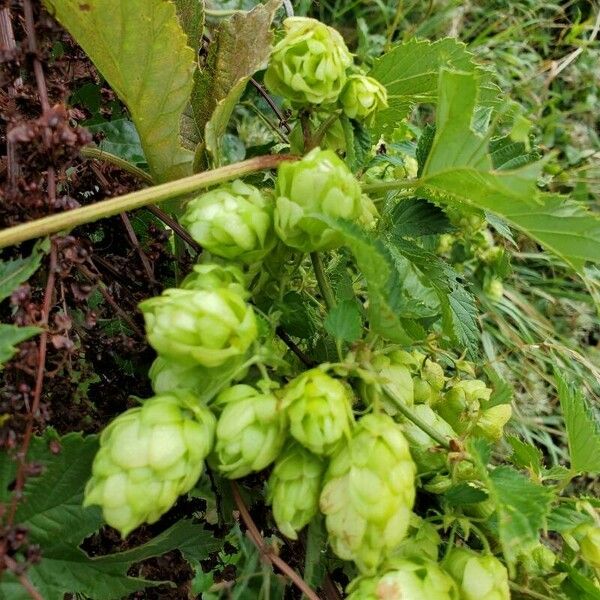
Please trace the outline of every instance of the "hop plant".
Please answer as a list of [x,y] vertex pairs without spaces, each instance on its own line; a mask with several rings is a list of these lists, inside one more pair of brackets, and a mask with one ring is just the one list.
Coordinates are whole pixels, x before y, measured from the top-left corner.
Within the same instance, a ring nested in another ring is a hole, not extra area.
[[200,365],[211,368],[221,366],[227,361],[244,355],[257,336],[257,325],[253,310],[235,290],[220,288],[212,290],[192,290],[168,289],[160,296],[149,299],[139,305],[144,315],[148,340],[154,349],[165,358],[183,365]]
[[199,404],[193,395],[188,392],[173,392],[156,396],[145,401],[142,406],[131,409],[120,415],[109,424],[100,437],[100,448],[93,462],[92,476],[86,486],[84,505],[101,505],[106,523],[120,531],[123,538],[142,523],[153,523],[174,504],[178,496],[190,490],[196,482],[203,470],[203,462],[213,446],[215,425],[215,417],[208,408]]
[[480,555],[463,548],[453,548],[444,561],[444,567],[459,585],[461,596],[464,600],[510,600],[510,592],[508,582],[508,573],[506,568],[498,559],[491,555]]
[[[405,436],[409,443],[412,457],[417,467],[418,473],[429,473],[443,469],[447,463],[447,453],[436,451],[437,447],[437,443],[426,433],[419,427],[412,422],[406,419],[403,427]],[[451,426],[427,405],[421,404],[413,407],[412,410],[413,414],[435,430],[449,440],[453,439],[457,437]]]
[[354,561],[362,573],[372,574],[385,556],[389,555],[400,543],[407,532],[415,496],[415,466],[410,455],[409,447],[399,425],[389,416],[382,414],[369,414],[360,420],[351,439],[333,456],[325,476],[325,483],[320,500],[320,507],[326,518],[326,525],[332,550],[341,558]]
[[585,561],[595,568],[600,570],[600,527],[588,523],[578,526],[573,533],[579,543],[581,554]]
[[462,380],[455,383],[436,407],[438,412],[452,427],[459,435],[467,434],[475,424],[480,415],[481,403],[489,400],[492,390],[486,386],[484,382],[480,380]]
[[407,535],[398,547],[393,554],[393,558],[422,558],[436,562],[438,558],[439,547],[441,540],[436,528],[430,523],[424,520],[414,513],[411,516]]
[[284,21],[286,36],[274,47],[264,79],[265,84],[270,91],[287,99],[295,106],[329,104],[336,102],[346,82],[346,70],[352,63],[352,57],[341,35],[334,29],[312,18],[292,17]]
[[395,403],[384,393],[379,395],[379,388],[384,385],[393,395],[396,400],[407,406],[412,406],[414,401],[414,385],[410,369],[403,364],[395,363],[389,356],[379,356],[371,362],[377,373],[376,383],[369,382],[362,385],[362,391],[366,398],[370,403],[374,403],[379,398],[386,410],[387,414],[394,415],[398,413],[398,409]]
[[181,221],[196,241],[214,255],[229,259],[237,259],[249,264],[262,260],[275,244],[271,203],[260,190],[237,179],[201,195],[189,202]]
[[411,559],[394,559],[387,565],[383,575],[355,580],[348,587],[348,600],[459,600],[460,596],[455,583],[435,562],[416,557]]
[[220,288],[227,288],[245,298],[248,295],[246,289],[246,279],[242,271],[236,265],[222,265],[210,263],[194,265],[192,272],[181,282],[180,288],[190,290],[212,290]]
[[318,369],[313,369],[305,372],[290,382],[285,388],[283,402],[289,418],[291,434],[295,439],[312,452],[319,455],[329,455],[333,453],[341,441],[349,436],[353,421],[350,396],[347,388],[339,380],[335,379]]
[[356,74],[349,77],[342,93],[340,99],[344,112],[349,118],[356,119],[366,119],[371,116],[377,111],[387,107],[387,91],[385,87],[375,79],[364,75]]
[[339,218],[355,221],[360,219],[363,209],[363,201],[359,184],[342,160],[332,151],[315,148],[300,161],[293,163],[284,163],[279,166],[276,185],[275,228],[277,234],[286,245],[305,251],[321,250],[334,248],[342,244],[343,240],[339,233],[311,215],[311,213],[320,213],[330,217]]
[[290,539],[297,539],[297,533],[308,524],[318,511],[322,479],[325,466],[322,459],[309,451],[299,444],[293,443],[285,450],[277,460],[268,482],[267,500],[272,506],[273,516],[280,531]]
[[199,391],[203,383],[202,378],[204,373],[202,367],[183,365],[165,359],[159,356],[155,360],[150,367],[148,375],[150,377],[152,388],[155,394],[160,394],[177,390]]
[[510,404],[501,404],[489,408],[481,412],[479,417],[473,430],[473,435],[486,438],[491,441],[496,442],[500,440],[503,434],[504,427],[510,419],[512,415],[512,409]]
[[286,418],[278,400],[272,393],[263,393],[249,385],[239,384],[225,390],[216,397],[216,404],[223,407],[217,423],[214,453],[214,461],[222,474],[231,479],[236,479],[265,468],[277,458],[285,440],[286,432]]

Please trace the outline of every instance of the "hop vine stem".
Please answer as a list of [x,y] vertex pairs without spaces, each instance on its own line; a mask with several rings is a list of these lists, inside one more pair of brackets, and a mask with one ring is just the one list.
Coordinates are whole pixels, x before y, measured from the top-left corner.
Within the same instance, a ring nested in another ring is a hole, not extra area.
[[316,278],[321,292],[325,301],[326,306],[329,311],[333,309],[336,305],[335,295],[325,271],[325,270],[321,256],[318,252],[312,252],[310,255]]

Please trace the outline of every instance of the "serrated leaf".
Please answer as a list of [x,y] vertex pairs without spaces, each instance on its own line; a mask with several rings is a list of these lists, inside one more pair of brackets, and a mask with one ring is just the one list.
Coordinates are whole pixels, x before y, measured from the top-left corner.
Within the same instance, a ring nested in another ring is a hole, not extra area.
[[191,139],[191,132],[187,138],[193,143],[205,142],[206,148],[215,161],[219,160],[218,145],[219,137],[225,132],[231,113],[251,76],[264,65],[269,56],[272,37],[271,23],[282,0],[270,0],[265,4],[260,4],[248,12],[239,12],[220,22],[212,39],[205,66],[195,74],[191,103],[192,113],[196,131],[202,139]]
[[27,281],[39,268],[45,252],[45,244],[42,242],[35,245],[31,254],[25,258],[19,258],[7,261],[0,261],[0,302],[6,298],[23,283]]
[[584,523],[593,523],[594,521],[591,515],[585,511],[577,510],[576,504],[565,504],[563,503],[553,508],[548,517],[548,530],[563,533],[569,532]]
[[520,554],[539,541],[540,532],[545,528],[554,494],[552,490],[533,482],[520,472],[505,466],[487,470],[488,459],[480,452],[481,447],[471,442],[469,448],[475,460],[482,478],[488,489],[489,496],[496,508],[499,537],[505,559],[510,569],[514,567]]
[[600,262],[600,219],[579,204],[558,195],[539,193],[536,184],[542,166],[541,162],[529,164],[517,170],[505,171],[493,171],[485,137],[474,131],[471,125],[478,89],[477,77],[472,73],[461,73],[442,70],[439,81],[439,98],[435,138],[422,174],[422,185],[416,192],[436,202],[456,204],[487,211],[501,218],[509,225],[521,231],[544,246],[577,271],[582,272],[586,261]]
[[[31,543],[40,544],[43,559],[28,569],[28,578],[45,600],[62,600],[65,594],[77,594],[100,600],[113,600],[148,587],[169,582],[151,581],[126,575],[133,563],[182,547],[185,553],[189,552],[202,559],[217,548],[210,533],[187,520],[180,521],[145,544],[120,553],[91,558],[78,546],[84,538],[98,529],[103,521],[98,507],[82,508],[84,486],[91,473],[91,465],[97,449],[97,436],[84,437],[74,432],[60,439],[61,451],[57,454],[50,453],[46,439],[35,438],[30,451],[30,459],[43,464],[44,470],[40,476],[28,478],[23,501],[19,503],[16,520],[28,529]],[[20,600],[21,596],[14,596],[14,577],[6,573],[0,585],[0,598]],[[8,483],[6,464],[12,462],[5,454],[0,459],[3,483]]]
[[350,343],[360,339],[362,331],[362,320],[360,310],[356,302],[351,300],[346,300],[339,303],[329,311],[324,323],[325,329],[336,339]]
[[42,331],[39,327],[29,326],[19,327],[15,325],[0,324],[0,371],[3,365],[13,357],[17,351],[16,345],[34,336]]
[[434,140],[436,128],[432,123],[425,126],[419,138],[416,151],[416,157],[418,164],[417,176],[421,177],[422,172],[425,165]]
[[527,469],[531,469],[536,473],[540,473],[542,468],[543,460],[543,456],[541,451],[533,445],[523,441],[515,436],[507,436],[506,440],[512,448],[513,452],[510,458],[514,465],[519,468]]
[[564,417],[568,440],[571,470],[576,473],[600,473],[600,424],[597,416],[587,404],[584,394],[579,390],[568,384],[564,376],[556,369],[555,376],[560,402]]
[[462,482],[451,487],[444,494],[444,500],[451,506],[455,506],[455,507],[483,502],[488,498],[488,494],[483,490],[467,482]]
[[489,148],[489,152],[492,162],[493,168],[499,170],[513,170],[540,159],[540,156],[538,152],[528,150],[523,142],[518,142],[511,139],[509,135],[499,138],[495,138],[490,141]]
[[369,130],[358,122],[351,120],[343,114],[340,119],[344,133],[346,145],[346,155],[345,159],[350,169],[354,172],[360,171],[368,161],[370,157],[372,145],[372,138]]
[[413,106],[419,103],[436,103],[438,91],[438,79],[441,67],[446,67],[461,71],[474,72],[477,67],[473,60],[473,56],[467,49],[466,45],[453,38],[447,38],[434,42],[414,39],[400,43],[376,60],[369,74],[387,87],[389,108],[377,112],[373,129],[378,134],[388,129],[396,127],[400,121],[406,117]]
[[308,339],[313,337],[316,331],[317,321],[315,308],[311,299],[305,294],[294,291],[291,291],[286,293],[282,299],[274,304],[274,309],[281,313],[280,320],[280,324],[284,331],[290,335],[303,339]]
[[115,92],[128,108],[139,135],[152,176],[158,182],[176,179],[191,173],[192,154],[181,147],[179,135],[181,115],[189,99],[193,81],[192,76],[196,65],[194,52],[187,44],[187,37],[179,25],[174,4],[161,0],[90,0],[83,2],[76,0],[44,0],[48,9],[69,32],[84,50]]
[[424,200],[416,198],[410,198],[405,200],[402,200],[395,205],[391,212],[390,218],[392,222],[390,230],[390,235],[394,238],[410,237],[411,238],[445,233],[454,230],[447,216],[441,208]]
[[560,562],[557,566],[559,570],[568,573],[568,578],[563,582],[561,587],[563,592],[572,600],[600,600],[600,591],[595,582],[588,578],[575,568],[565,563]]

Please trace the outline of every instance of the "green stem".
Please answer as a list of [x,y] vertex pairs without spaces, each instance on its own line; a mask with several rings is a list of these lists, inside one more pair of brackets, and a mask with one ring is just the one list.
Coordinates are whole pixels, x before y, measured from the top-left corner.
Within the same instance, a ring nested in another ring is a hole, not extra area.
[[396,395],[393,389],[388,385],[383,385],[382,387],[385,394],[394,402],[400,413],[405,417],[411,421],[426,433],[441,446],[447,450],[450,450],[450,443],[443,435],[433,428],[419,417],[414,414]]
[[316,278],[321,292],[325,301],[326,306],[329,311],[333,309],[336,305],[336,302],[334,293],[325,271],[324,266],[320,254],[317,252],[311,252],[310,255]]
[[552,600],[552,597],[533,591],[528,588],[520,586],[513,582],[509,582],[509,587],[513,590],[527,596],[540,600]]
[[296,160],[296,157],[289,155],[266,155],[233,164],[127,194],[101,201],[97,203],[25,223],[0,231],[0,248],[18,244],[24,241],[52,234],[107,217],[179,197],[253,172],[277,167],[282,161]]
[[362,185],[362,190],[365,192],[376,192],[415,188],[420,185],[421,181],[417,179],[415,180],[394,180]]
[[98,160],[112,165],[135,176],[139,179],[151,185],[153,182],[152,178],[149,173],[118,156],[112,154],[94,146],[87,146],[80,150],[81,155],[87,158]]

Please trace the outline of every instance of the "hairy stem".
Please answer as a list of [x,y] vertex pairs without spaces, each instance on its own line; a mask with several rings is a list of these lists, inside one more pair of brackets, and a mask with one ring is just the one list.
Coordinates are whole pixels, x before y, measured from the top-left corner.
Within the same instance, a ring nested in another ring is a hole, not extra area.
[[111,165],[131,174],[141,180],[149,184],[153,183],[151,175],[142,169],[118,156],[112,154],[94,146],[88,146],[81,149],[80,154],[86,158],[97,160]]
[[380,192],[404,189],[412,189],[417,187],[421,184],[420,180],[416,179],[414,180],[397,180],[385,181],[369,184],[363,184],[361,189],[365,192]]
[[0,248],[18,244],[24,241],[71,229],[77,226],[152,204],[174,199],[210,186],[258,171],[273,168],[284,161],[297,159],[290,155],[266,155],[233,164],[127,194],[122,196],[101,201],[91,205],[24,223],[0,232]]
[[397,396],[391,386],[387,385],[383,385],[382,388],[385,393],[395,404],[399,411],[404,416],[411,421],[426,433],[441,446],[450,451],[450,442],[440,433],[412,412]]
[[334,293],[325,271],[321,256],[318,252],[312,252],[310,255],[316,278],[321,292],[324,298],[327,309],[330,310],[336,306],[336,302]]

